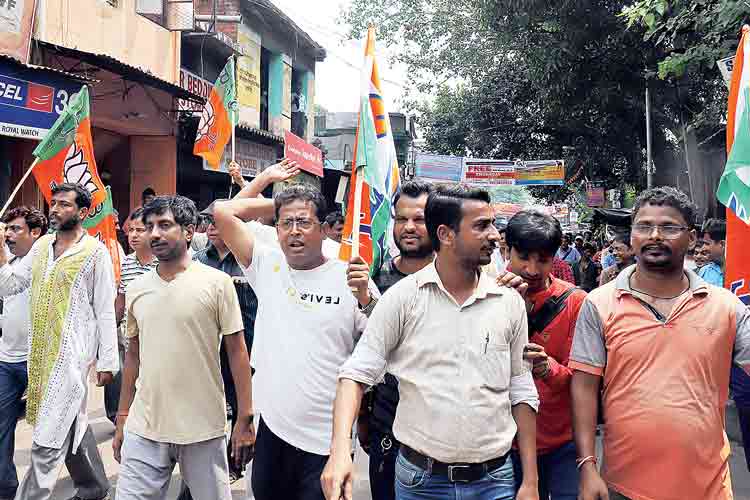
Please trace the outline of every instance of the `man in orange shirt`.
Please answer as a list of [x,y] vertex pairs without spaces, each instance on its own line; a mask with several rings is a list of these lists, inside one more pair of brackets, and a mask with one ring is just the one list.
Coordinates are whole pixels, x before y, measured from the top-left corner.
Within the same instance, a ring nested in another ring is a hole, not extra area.
[[[695,239],[695,209],[687,195],[671,187],[659,187],[645,191],[634,204],[631,241],[638,259],[636,266],[624,270],[615,280],[591,292],[584,302],[577,322],[570,364],[574,371],[571,387],[573,406],[573,425],[581,477],[579,500],[676,500],[693,499],[730,500],[732,496],[728,462],[729,446],[723,427],[731,363],[750,368],[750,315],[747,308],[729,291],[708,285],[692,271],[683,269],[684,256]],[[602,391],[602,412],[605,426],[602,476],[597,469],[594,441],[600,386]]]
[[[573,442],[570,399],[570,384],[572,370],[567,366],[577,317],[587,294],[570,283],[557,278],[551,274],[556,253],[562,241],[562,228],[555,218],[537,211],[526,210],[517,213],[509,221],[506,230],[506,240],[510,250],[508,271],[523,278],[528,287],[525,297],[529,323],[529,341],[524,350],[524,358],[533,364],[533,376],[540,400],[540,407],[537,417],[537,458],[539,498],[555,500],[577,500],[579,477],[576,465],[576,450]],[[517,486],[521,485],[522,475],[520,458],[514,450],[513,457]]]

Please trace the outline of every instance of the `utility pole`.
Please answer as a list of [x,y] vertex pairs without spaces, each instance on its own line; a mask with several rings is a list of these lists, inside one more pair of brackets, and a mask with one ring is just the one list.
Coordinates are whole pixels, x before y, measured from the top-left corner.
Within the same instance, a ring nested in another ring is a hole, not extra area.
[[653,170],[652,147],[651,109],[651,99],[649,85],[647,80],[645,92],[646,122],[647,161],[647,188],[653,188]]

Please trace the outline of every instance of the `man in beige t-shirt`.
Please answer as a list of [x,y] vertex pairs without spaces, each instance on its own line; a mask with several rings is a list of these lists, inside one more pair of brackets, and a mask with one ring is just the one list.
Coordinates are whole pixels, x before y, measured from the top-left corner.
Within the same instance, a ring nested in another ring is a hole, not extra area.
[[232,280],[227,274],[190,259],[187,249],[195,225],[196,209],[192,201],[182,196],[170,197],[157,197],[145,207],[143,217],[153,253],[159,260],[157,269],[144,274],[129,284],[126,295],[127,333],[130,343],[127,353],[113,449],[121,465],[118,483],[118,500],[163,499],[175,464],[179,463],[184,480],[196,500],[231,500],[225,442],[226,419],[225,396],[221,374],[219,350],[223,339],[237,391],[239,417],[232,435],[233,458],[240,465],[246,463],[254,438],[252,419],[249,358],[242,333],[243,325],[239,303]]

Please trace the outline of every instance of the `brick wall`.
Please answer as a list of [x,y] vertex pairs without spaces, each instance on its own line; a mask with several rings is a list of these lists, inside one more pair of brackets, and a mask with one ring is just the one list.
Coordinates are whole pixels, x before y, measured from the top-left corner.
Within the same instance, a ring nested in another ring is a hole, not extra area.
[[[241,15],[240,0],[215,0],[216,4],[216,11],[217,15]],[[237,40],[237,25],[232,23],[223,23],[219,22],[217,25],[217,30],[225,34],[235,41]],[[195,6],[196,13],[210,15],[213,13],[213,0],[196,0]]]

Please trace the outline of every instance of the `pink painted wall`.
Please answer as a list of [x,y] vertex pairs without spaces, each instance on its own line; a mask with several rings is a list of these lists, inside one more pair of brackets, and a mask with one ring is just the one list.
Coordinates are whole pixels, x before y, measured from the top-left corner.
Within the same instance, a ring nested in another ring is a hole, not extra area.
[[141,205],[141,193],[147,187],[151,187],[160,195],[165,194],[170,195],[176,193],[177,167],[177,155],[176,136],[131,136],[130,141],[130,211]]

